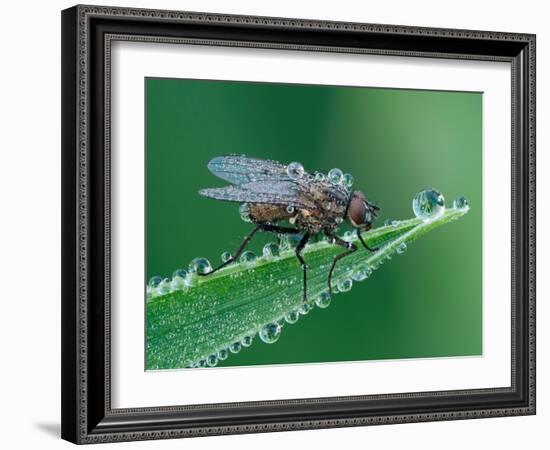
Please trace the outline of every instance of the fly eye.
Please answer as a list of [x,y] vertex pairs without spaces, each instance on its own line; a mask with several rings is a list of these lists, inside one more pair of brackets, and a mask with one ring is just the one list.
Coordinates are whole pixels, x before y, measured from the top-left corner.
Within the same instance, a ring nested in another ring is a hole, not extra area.
[[351,223],[355,227],[360,227],[365,225],[366,214],[368,213],[368,209],[366,204],[362,199],[358,197],[354,197],[351,201],[348,211],[348,217]]

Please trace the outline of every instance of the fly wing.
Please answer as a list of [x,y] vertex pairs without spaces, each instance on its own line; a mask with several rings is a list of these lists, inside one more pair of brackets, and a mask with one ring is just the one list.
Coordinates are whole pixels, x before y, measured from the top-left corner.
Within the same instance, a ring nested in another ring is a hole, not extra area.
[[282,205],[288,205],[296,208],[311,209],[315,207],[315,205],[302,190],[299,185],[291,181],[286,181],[275,180],[271,181],[256,181],[243,184],[240,186],[229,186],[221,188],[213,188],[203,189],[198,192],[205,197],[226,201],[258,203]]
[[211,159],[208,164],[209,170],[218,177],[236,185],[243,185],[250,182],[270,180],[289,180],[286,170],[286,166],[278,162],[270,160],[265,160],[243,156],[230,155],[228,156],[222,156]]

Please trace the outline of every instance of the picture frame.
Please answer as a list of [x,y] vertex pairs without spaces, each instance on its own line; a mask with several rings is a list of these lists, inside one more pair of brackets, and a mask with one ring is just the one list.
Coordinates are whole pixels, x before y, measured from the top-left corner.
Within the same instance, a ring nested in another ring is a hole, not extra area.
[[[526,34],[264,17],[79,5],[62,11],[62,349],[62,438],[77,444],[339,427],[464,419],[535,414],[535,35]],[[510,226],[510,341],[505,343],[510,360],[509,386],[449,390],[427,389],[416,392],[341,395],[335,390],[333,396],[269,400],[259,397],[253,401],[174,404],[167,406],[113,407],[113,378],[118,362],[113,359],[111,340],[117,325],[112,319],[112,246],[116,244],[111,233],[111,186],[117,173],[111,171],[112,154],[111,101],[114,94],[111,82],[112,44],[119,41],[177,45],[184,43],[200,49],[215,46],[221,50],[235,48],[287,51],[305,55],[309,52],[332,54],[369,55],[464,62],[470,61],[503,62],[510,66],[510,126],[511,170],[507,176],[512,190],[502,194],[510,199],[509,219],[504,219]]]

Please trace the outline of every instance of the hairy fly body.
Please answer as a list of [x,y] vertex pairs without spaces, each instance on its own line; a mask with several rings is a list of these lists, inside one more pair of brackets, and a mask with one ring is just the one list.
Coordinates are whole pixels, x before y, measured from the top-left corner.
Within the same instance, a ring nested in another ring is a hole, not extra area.
[[319,233],[325,234],[333,244],[344,247],[345,251],[335,257],[328,274],[328,283],[329,291],[332,295],[332,276],[336,263],[341,259],[357,250],[356,245],[343,240],[336,235],[339,226],[346,220],[355,228],[359,240],[367,250],[372,251],[363,240],[361,232],[369,230],[380,208],[369,202],[361,191],[351,191],[349,186],[342,181],[342,173],[336,168],[326,177],[320,173],[308,174],[298,162],[285,165],[275,161],[258,159],[242,156],[231,155],[213,158],[208,164],[209,171],[232,184],[226,187],[202,189],[198,192],[203,196],[219,200],[243,203],[247,205],[249,219],[256,226],[244,239],[240,246],[230,259],[206,275],[213,273],[238,259],[254,235],[259,231],[273,232],[279,234],[298,234],[302,236],[295,250],[296,255],[303,269],[303,301],[307,302],[307,265],[302,255],[303,250],[311,237]]

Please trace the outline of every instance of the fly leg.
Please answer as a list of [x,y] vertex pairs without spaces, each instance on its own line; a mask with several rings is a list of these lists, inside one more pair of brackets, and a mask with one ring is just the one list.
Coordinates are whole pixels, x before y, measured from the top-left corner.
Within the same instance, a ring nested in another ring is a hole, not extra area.
[[350,242],[345,241],[337,236],[332,234],[326,234],[332,241],[335,244],[346,248],[346,251],[335,256],[332,263],[329,273],[328,278],[328,286],[330,295],[332,296],[332,276],[337,262],[341,259],[349,255],[357,250],[357,246]]
[[[378,248],[370,248],[365,242],[361,234],[361,232],[359,228],[357,228],[356,231],[356,233],[360,241],[364,247],[366,249],[371,252],[374,252],[378,250]],[[368,231],[371,227],[369,226],[362,231]]]
[[238,259],[254,235],[262,228],[262,224],[258,224],[244,239],[240,246],[232,257],[213,270],[207,273],[199,273],[199,275],[204,276],[209,275],[214,273]]
[[303,236],[296,248],[296,256],[300,262],[303,270],[303,302],[307,304],[307,271],[308,267],[301,253],[310,238],[310,234],[306,232]]

